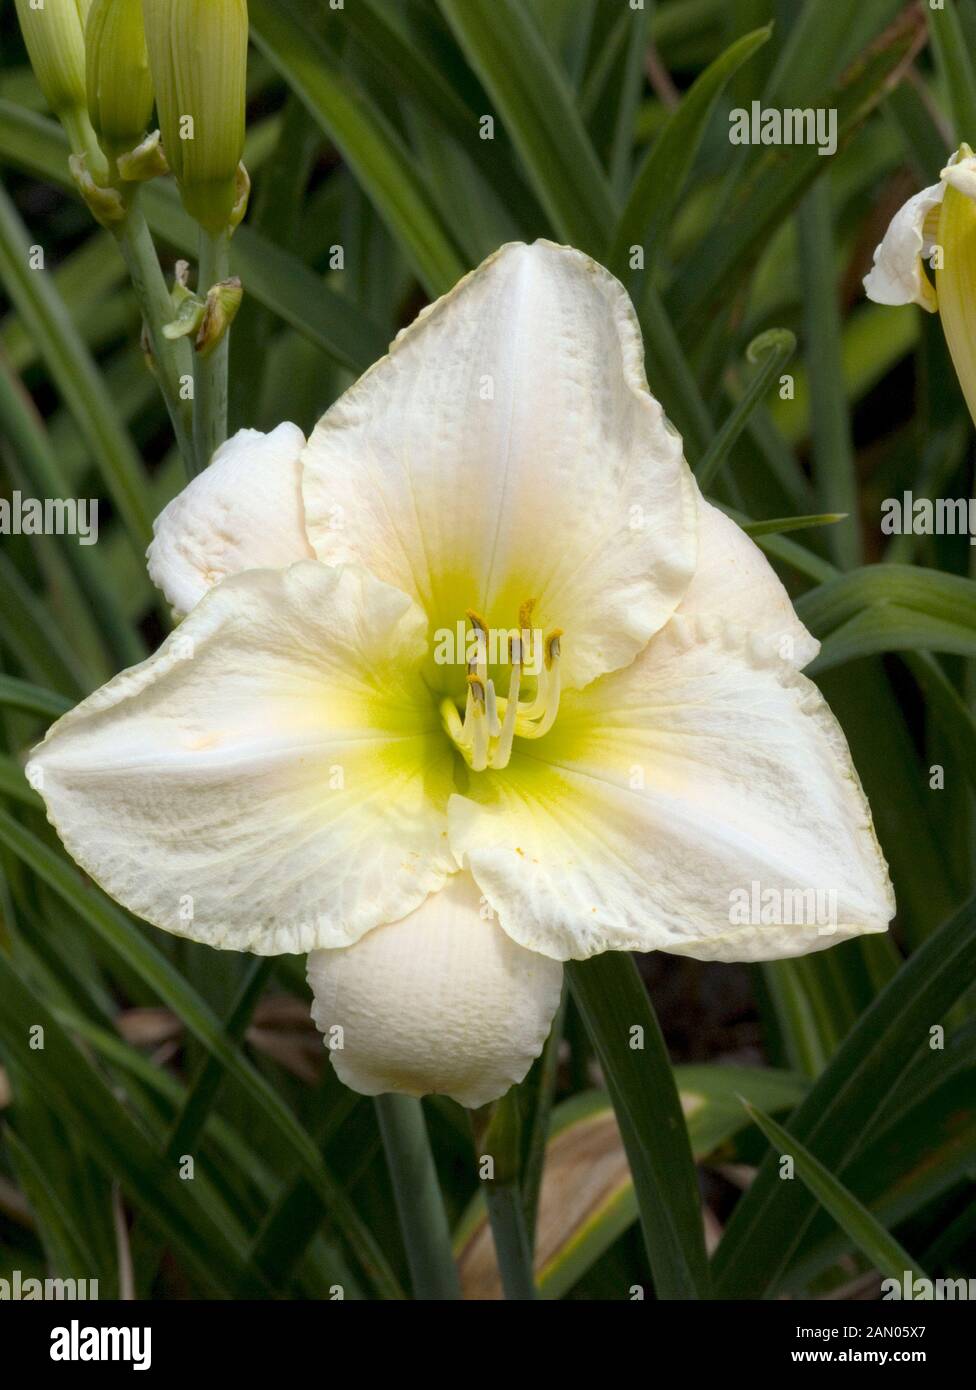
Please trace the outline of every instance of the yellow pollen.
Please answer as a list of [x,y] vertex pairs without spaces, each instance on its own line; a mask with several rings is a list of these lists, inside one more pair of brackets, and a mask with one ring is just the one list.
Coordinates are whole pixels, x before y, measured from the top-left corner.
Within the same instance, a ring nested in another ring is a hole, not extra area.
[[547,669],[551,669],[553,660],[558,658],[560,654],[560,639],[563,634],[563,629],[555,627],[545,639],[545,664]]

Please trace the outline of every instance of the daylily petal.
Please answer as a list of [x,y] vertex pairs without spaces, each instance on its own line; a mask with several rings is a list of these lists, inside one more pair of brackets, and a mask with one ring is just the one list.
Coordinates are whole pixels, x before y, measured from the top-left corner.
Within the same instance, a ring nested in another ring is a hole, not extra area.
[[451,785],[451,759],[433,702],[416,669],[425,652],[425,617],[405,595],[353,566],[339,570],[308,560],[283,571],[249,570],[212,589],[149,661],[122,673],[57,722],[34,753],[30,774],[45,799],[49,817],[72,857],[116,899],[154,925],[214,946],[272,954],[348,944],[377,924],[407,914],[444,881],[447,863],[444,810]]
[[799,621],[788,594],[761,550],[737,524],[699,494],[699,555],[694,577],[677,611],[677,615],[688,618],[722,619],[732,624],[747,627],[753,639],[802,669],[818,655],[820,644]]
[[935,235],[926,226],[926,218],[941,204],[944,194],[944,184],[940,182],[913,195],[895,215],[874,253],[874,266],[863,281],[866,295],[877,303],[892,305],[915,303],[933,313],[937,308],[936,293],[924,271],[921,258],[931,256]]
[[[581,958],[609,949],[665,950],[705,959],[752,960],[794,955],[824,947],[857,933],[883,930],[895,910],[886,868],[842,731],[813,683],[739,629],[676,616],[632,665],[567,698],[554,729],[534,746],[532,758],[518,751],[502,774],[488,771],[470,779],[467,796],[453,796],[448,810],[452,848],[476,879],[506,931],[521,944],[559,959]],[[742,920],[743,898],[772,891],[774,920]]]
[[562,966],[557,962],[518,946],[491,918],[470,875],[461,873],[404,919],[375,929],[350,948],[314,951],[308,958],[308,979],[314,995],[312,1016],[325,1037],[336,1073],[346,1085],[366,1096],[396,1091],[410,1095],[443,1094],[472,1109],[488,1103],[522,1080],[542,1049],[561,996]]
[[302,459],[307,530],[321,560],[355,560],[418,599],[435,628],[452,629],[470,607],[498,630],[516,626],[520,604],[534,598],[533,625],[565,630],[563,680],[573,687],[628,662],[672,613],[690,581],[694,565],[696,512],[693,487],[678,438],[647,388],[639,328],[626,291],[606,270],[578,251],[542,242],[505,245],[399,335],[388,354],[320,419]]
[[217,450],[209,466],[191,482],[169,503],[154,523],[154,536],[147,553],[149,576],[163,592],[178,618],[186,615],[209,588],[231,574],[253,568],[278,568],[315,555],[305,533],[299,462],[305,439],[300,428],[286,421],[267,434],[243,428]]
[[946,166],[940,172],[940,178],[966,196],[976,201],[976,159],[968,145],[964,145],[949,158]]

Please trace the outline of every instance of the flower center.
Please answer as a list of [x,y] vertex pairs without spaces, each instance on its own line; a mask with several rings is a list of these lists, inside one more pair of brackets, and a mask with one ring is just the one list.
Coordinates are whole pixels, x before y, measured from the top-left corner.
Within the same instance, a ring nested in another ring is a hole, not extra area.
[[[454,699],[447,697],[440,703],[443,725],[473,771],[504,768],[510,760],[515,737],[537,739],[550,731],[558,711],[560,692],[560,649],[562,629],[554,629],[545,637],[530,627],[533,600],[520,605],[518,630],[504,630],[504,651],[497,659],[510,667],[507,697],[497,696],[494,680],[488,676],[489,651],[498,646],[497,636],[472,609],[466,614],[471,630],[463,718]],[[519,699],[525,677],[536,681],[530,698]]]

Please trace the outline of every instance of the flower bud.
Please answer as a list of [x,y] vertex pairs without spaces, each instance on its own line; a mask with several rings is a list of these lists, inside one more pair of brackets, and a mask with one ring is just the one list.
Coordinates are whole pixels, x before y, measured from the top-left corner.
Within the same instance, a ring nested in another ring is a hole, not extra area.
[[938,307],[946,339],[957,375],[972,416],[976,421],[976,323],[973,316],[976,279],[976,158],[969,146],[964,144],[941,174],[946,186],[939,219],[937,238],[938,258],[936,276]]
[[245,130],[245,86],[248,25],[246,0],[143,0],[146,38],[165,155],[177,179],[187,211],[211,233],[217,234],[231,226],[239,192],[237,182]]
[[143,139],[151,116],[153,96],[143,23],[141,0],[93,0],[85,31],[87,102],[90,119],[103,150],[111,161],[133,150]]
[[42,92],[51,110],[60,117],[65,113],[84,109],[86,104],[84,28],[90,0],[45,0],[42,6],[35,8],[29,0],[16,0],[18,18],[32,68]]

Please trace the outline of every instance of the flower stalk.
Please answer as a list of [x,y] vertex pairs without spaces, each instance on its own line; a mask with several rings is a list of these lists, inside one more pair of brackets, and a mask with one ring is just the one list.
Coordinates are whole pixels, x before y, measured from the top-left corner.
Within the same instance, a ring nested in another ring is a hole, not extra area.
[[442,1301],[461,1299],[461,1290],[451,1245],[450,1234],[420,1101],[405,1095],[383,1094],[375,1097],[376,1112],[388,1165],[410,1270],[415,1298]]
[[511,1300],[531,1300],[537,1298],[533,1269],[533,1256],[519,1180],[521,1141],[518,1087],[513,1087],[496,1103],[484,1140],[485,1151],[494,1161],[494,1176],[485,1184],[485,1197],[505,1298]]
[[[228,375],[229,359],[229,333],[226,327],[210,351],[194,353],[194,397],[193,428],[197,471],[201,471],[227,436]],[[229,230],[212,233],[201,227],[198,280],[198,296],[205,299],[211,288],[228,279],[229,259]]]
[[142,311],[152,355],[152,365],[169,414],[178,447],[190,478],[197,472],[193,438],[192,400],[184,387],[193,379],[192,353],[186,340],[171,340],[163,332],[165,324],[172,318],[173,306],[147,223],[138,202],[137,191],[133,190],[123,221],[113,229]]

